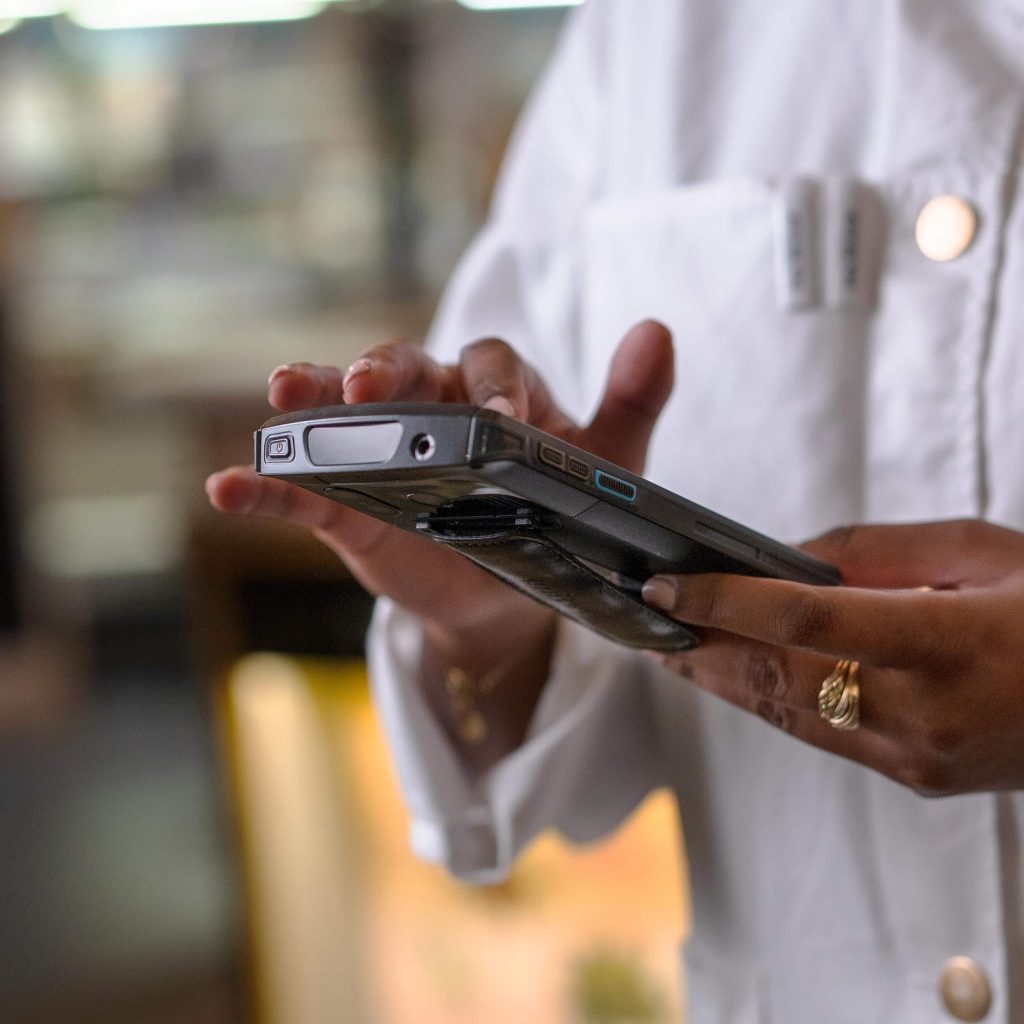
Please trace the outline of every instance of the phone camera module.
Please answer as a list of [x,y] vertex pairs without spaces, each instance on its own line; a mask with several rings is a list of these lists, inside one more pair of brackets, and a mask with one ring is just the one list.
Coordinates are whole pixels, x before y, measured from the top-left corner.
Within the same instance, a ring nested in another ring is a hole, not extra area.
[[411,447],[412,453],[415,459],[420,462],[424,462],[430,459],[436,453],[436,442],[432,435],[424,433],[418,435],[413,439]]

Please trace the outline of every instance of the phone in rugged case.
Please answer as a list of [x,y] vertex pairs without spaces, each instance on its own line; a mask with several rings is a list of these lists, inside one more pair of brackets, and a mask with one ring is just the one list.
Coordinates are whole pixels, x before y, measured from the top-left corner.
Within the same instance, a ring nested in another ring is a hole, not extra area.
[[609,462],[546,433],[489,410],[466,405],[397,403],[319,408],[273,418],[255,432],[255,466],[259,473],[292,483],[456,550],[523,592],[604,635],[630,646],[666,651],[689,648],[698,641],[692,630],[646,605],[639,594],[643,581],[657,573],[729,572],[822,584],[839,584],[838,570],[691,502]]

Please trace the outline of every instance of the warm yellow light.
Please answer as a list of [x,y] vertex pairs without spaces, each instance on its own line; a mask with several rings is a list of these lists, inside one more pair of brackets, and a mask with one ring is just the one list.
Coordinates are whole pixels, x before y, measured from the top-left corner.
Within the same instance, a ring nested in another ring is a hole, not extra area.
[[300,20],[318,14],[326,5],[326,0],[78,0],[67,5],[69,15],[74,22],[88,29],[116,29]]

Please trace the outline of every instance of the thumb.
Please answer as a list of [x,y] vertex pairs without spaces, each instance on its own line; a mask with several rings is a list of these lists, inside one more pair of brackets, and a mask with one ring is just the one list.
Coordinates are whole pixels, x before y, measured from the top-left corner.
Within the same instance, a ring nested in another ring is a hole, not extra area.
[[674,356],[671,334],[667,327],[653,319],[637,323],[627,332],[613,356],[603,397],[591,424],[582,433],[584,447],[634,472],[643,471],[650,435],[674,384]]

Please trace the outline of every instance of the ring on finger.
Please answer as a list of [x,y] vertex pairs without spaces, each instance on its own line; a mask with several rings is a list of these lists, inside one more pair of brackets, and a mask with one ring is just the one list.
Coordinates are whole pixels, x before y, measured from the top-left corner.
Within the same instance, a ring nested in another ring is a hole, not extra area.
[[860,707],[859,662],[847,659],[843,659],[837,663],[833,670],[822,683],[817,698],[819,716],[834,728],[843,731],[851,731],[858,728],[860,719]]

